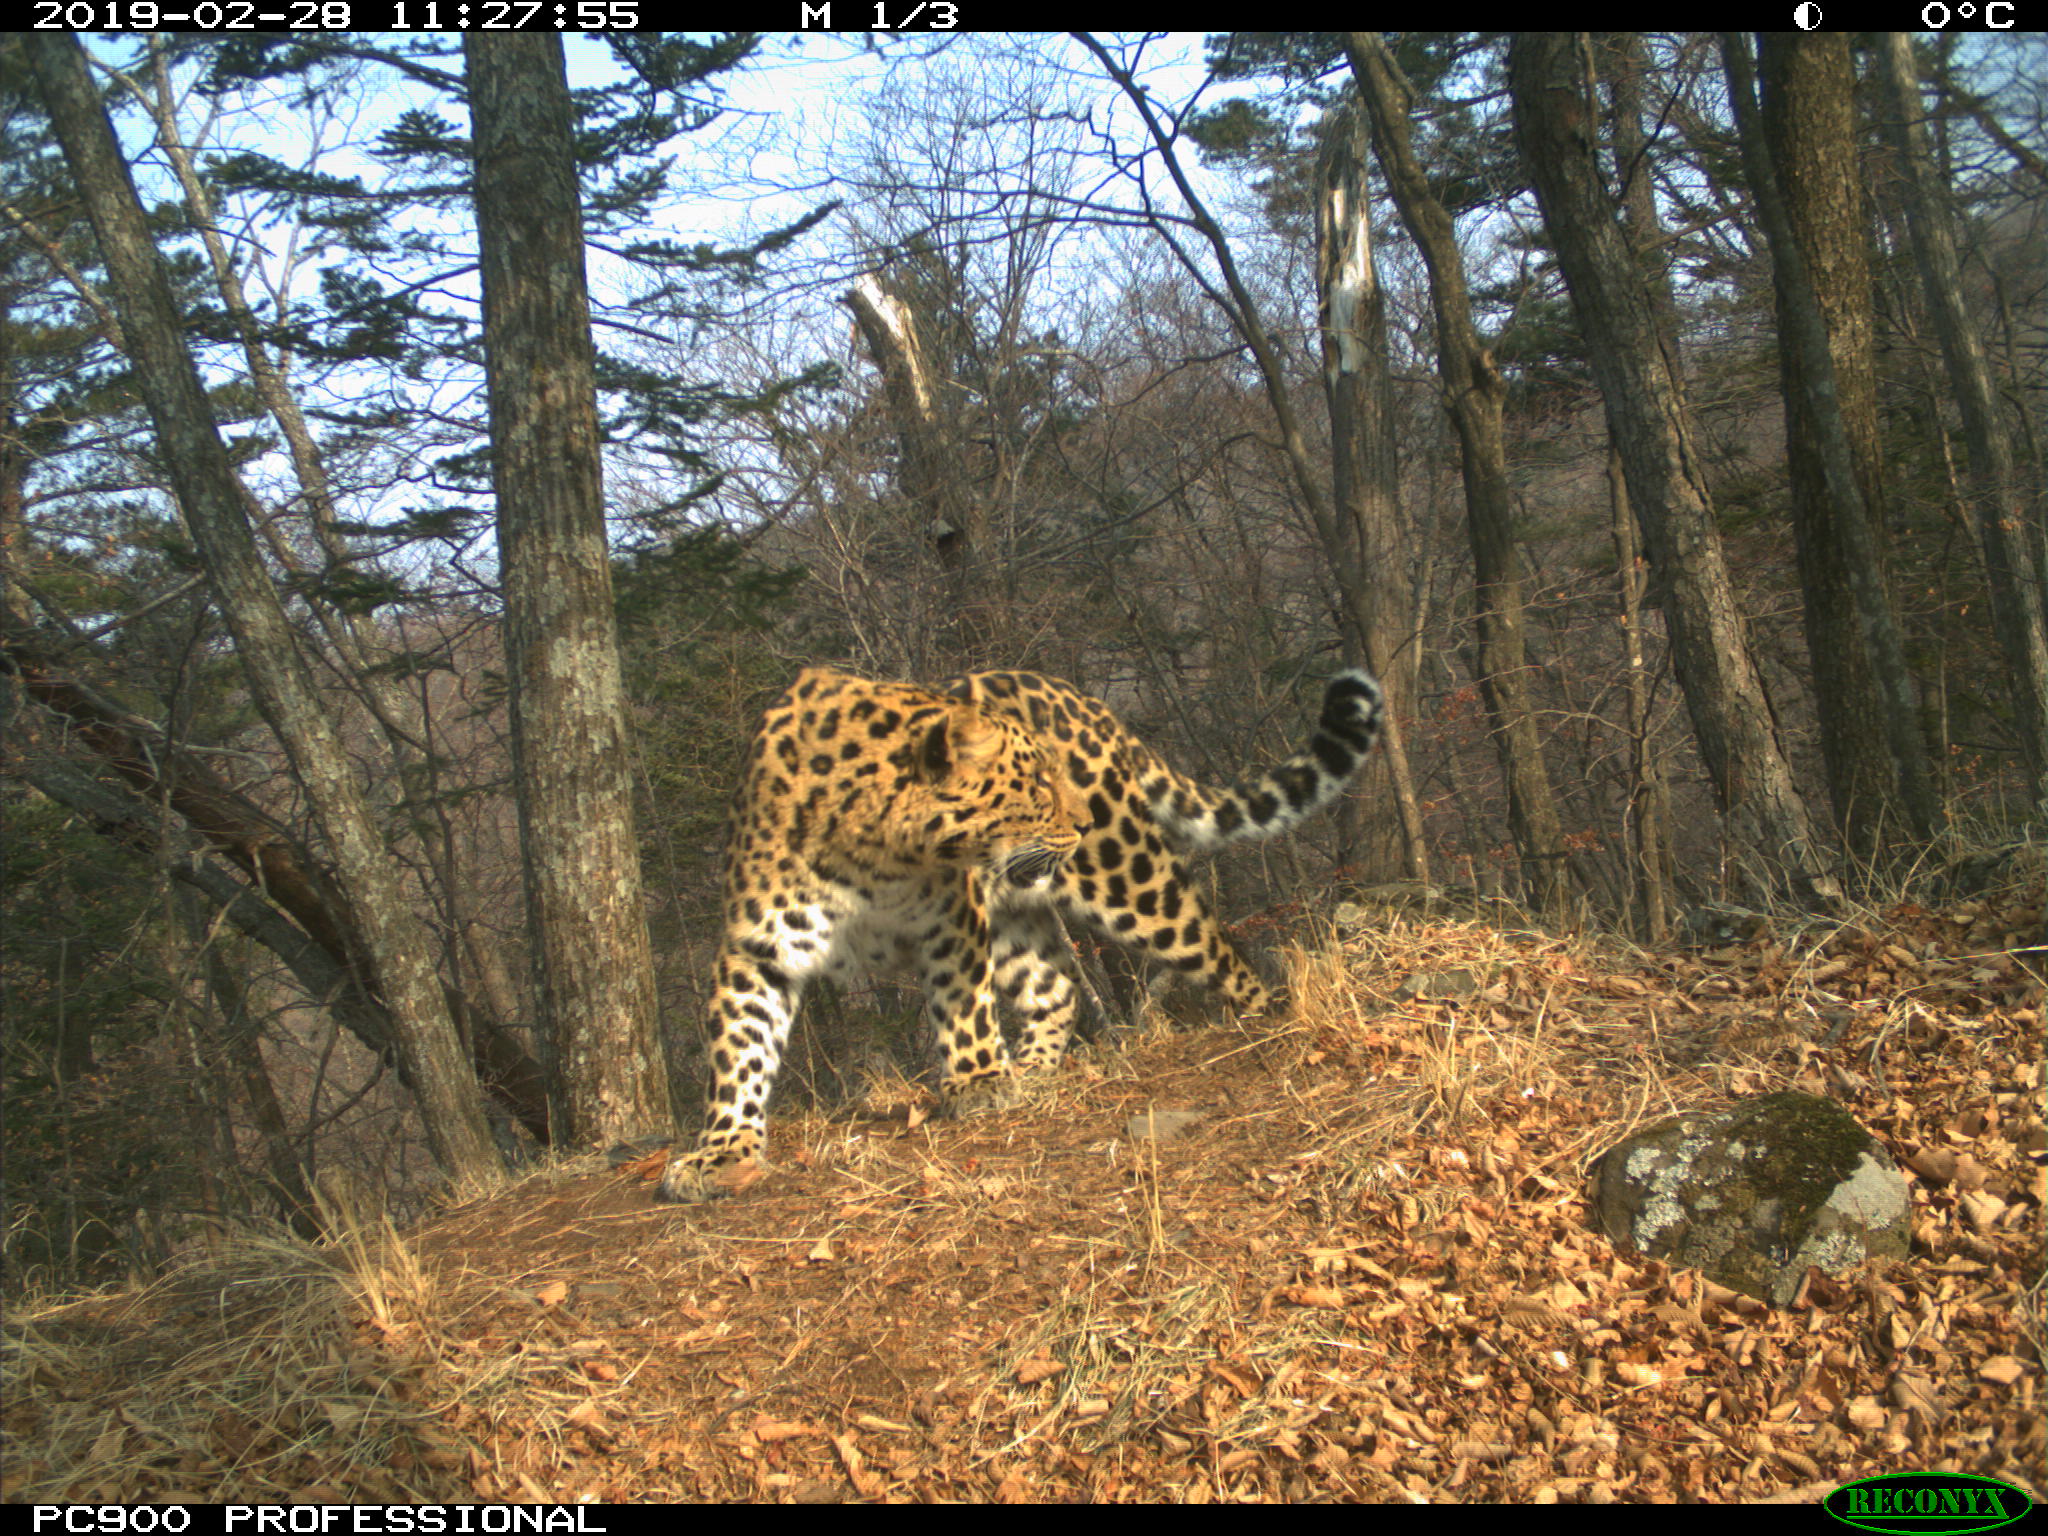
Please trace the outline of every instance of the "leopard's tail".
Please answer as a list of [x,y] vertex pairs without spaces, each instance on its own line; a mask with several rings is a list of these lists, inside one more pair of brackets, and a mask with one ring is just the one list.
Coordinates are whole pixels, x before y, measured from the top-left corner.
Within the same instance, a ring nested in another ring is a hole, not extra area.
[[1291,828],[1333,802],[1362,764],[1379,735],[1384,709],[1383,689],[1369,673],[1349,669],[1332,678],[1326,688],[1318,728],[1308,750],[1243,783],[1223,791],[1207,790],[1173,774],[1145,786],[1156,823],[1187,853],[1206,852],[1232,842],[1271,836]]

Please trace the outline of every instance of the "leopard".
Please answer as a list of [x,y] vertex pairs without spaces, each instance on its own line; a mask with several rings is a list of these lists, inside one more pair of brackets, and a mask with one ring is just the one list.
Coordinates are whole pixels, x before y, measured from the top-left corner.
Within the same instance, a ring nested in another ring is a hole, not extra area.
[[[751,743],[731,813],[723,876],[723,923],[710,1010],[708,1107],[694,1149],[670,1155],[658,1197],[688,1203],[720,1197],[766,1170],[767,1105],[806,983],[816,978],[908,968],[920,982],[939,1055],[938,1110],[955,1118],[1003,1110],[1017,1101],[1020,1075],[1058,1066],[1072,1038],[1081,981],[1065,918],[1205,986],[1242,1018],[1268,1013],[1276,997],[1219,926],[1187,861],[1231,843],[1286,832],[1336,800],[1373,750],[1385,708],[1381,685],[1365,670],[1343,670],[1328,680],[1310,748],[1228,789],[1209,790],[1175,769],[1122,724],[1106,704],[1058,678],[1020,670],[975,671],[929,687],[811,666],[768,706]],[[1004,1040],[1002,1012],[1015,1021],[1016,1050]]]

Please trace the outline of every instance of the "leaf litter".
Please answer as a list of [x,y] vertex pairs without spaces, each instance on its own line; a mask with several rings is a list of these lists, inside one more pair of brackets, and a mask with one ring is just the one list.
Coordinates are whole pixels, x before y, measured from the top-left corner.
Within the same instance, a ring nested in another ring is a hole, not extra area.
[[[2039,885],[1935,911],[1908,904],[1827,929],[1690,955],[1395,913],[1290,950],[1295,1015],[1192,1033],[1154,1026],[1077,1055],[1006,1116],[955,1124],[926,1117],[914,1086],[884,1085],[853,1114],[777,1116],[773,1172],[731,1200],[684,1209],[651,1202],[661,1156],[609,1169],[588,1158],[526,1179],[403,1234],[345,1212],[329,1245],[256,1244],[129,1292],[13,1310],[5,1327],[4,1496],[10,1500],[1084,1501],[1713,1502],[1812,1499],[1848,1479],[1906,1469],[1996,1476],[2042,1493],[2043,993],[2022,949],[2042,925]],[[1613,1246],[1587,1226],[1586,1166],[1632,1129],[1675,1112],[1788,1087],[1838,1099],[1893,1151],[1912,1186],[1910,1258],[1809,1282],[1783,1312]],[[1173,1113],[1176,1135],[1132,1135]]]

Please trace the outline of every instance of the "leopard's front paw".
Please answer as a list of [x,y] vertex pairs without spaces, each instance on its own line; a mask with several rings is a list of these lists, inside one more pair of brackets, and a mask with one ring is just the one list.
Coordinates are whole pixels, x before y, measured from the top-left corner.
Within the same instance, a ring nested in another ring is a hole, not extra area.
[[762,1159],[733,1152],[701,1149],[689,1152],[672,1154],[657,1189],[657,1199],[677,1203],[701,1203],[729,1196],[764,1177],[768,1169]]
[[941,1085],[939,1111],[943,1117],[959,1119],[1000,1112],[1015,1105],[1021,1097],[1021,1090],[1012,1072],[999,1074],[959,1083],[946,1083]]

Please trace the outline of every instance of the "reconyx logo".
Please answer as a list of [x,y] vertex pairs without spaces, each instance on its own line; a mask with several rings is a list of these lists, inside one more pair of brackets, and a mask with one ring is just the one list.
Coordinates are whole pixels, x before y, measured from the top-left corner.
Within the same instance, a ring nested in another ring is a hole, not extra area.
[[2015,1486],[1987,1478],[1961,1474],[1913,1473],[1867,1478],[1836,1488],[1822,1500],[1824,1509],[1844,1523],[1870,1531],[1885,1533],[1941,1533],[1946,1536],[1989,1530],[2016,1521],[2033,1509],[2030,1497]]

